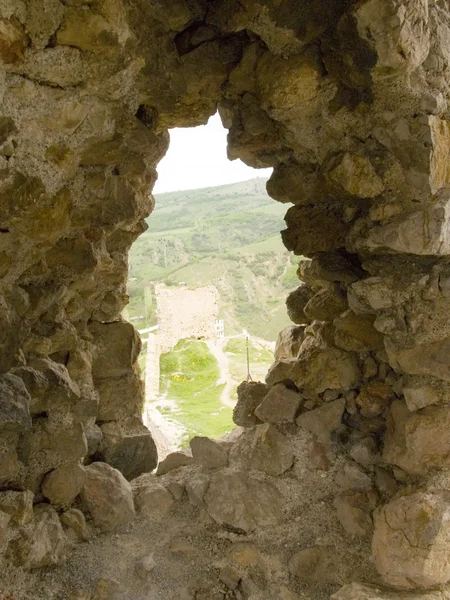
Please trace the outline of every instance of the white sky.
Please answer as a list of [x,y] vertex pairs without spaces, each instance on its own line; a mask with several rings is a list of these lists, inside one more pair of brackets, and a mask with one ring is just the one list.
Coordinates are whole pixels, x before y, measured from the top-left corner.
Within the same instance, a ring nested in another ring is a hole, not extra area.
[[178,128],[170,130],[170,144],[168,152],[158,167],[159,178],[152,193],[158,193],[215,186],[242,181],[257,177],[270,176],[272,169],[252,169],[239,160],[229,161],[227,157],[226,146],[227,130],[223,128],[219,115],[215,114],[209,121],[207,125],[193,128]]

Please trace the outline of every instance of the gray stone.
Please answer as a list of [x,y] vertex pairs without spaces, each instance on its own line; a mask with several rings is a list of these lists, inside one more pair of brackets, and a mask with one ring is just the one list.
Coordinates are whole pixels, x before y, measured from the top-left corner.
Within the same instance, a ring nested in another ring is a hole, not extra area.
[[220,444],[208,438],[209,437],[194,436],[190,441],[190,447],[194,461],[201,464],[207,468],[219,468],[227,466],[228,462],[228,454]]
[[104,463],[99,462],[86,466],[86,480],[81,492],[82,507],[89,512],[92,518],[94,525],[98,527],[104,532],[112,531],[117,527],[131,521],[135,515],[132,489],[130,484],[119,471]]
[[156,475],[162,475],[166,474],[171,471],[180,467],[189,465],[193,464],[194,460],[190,451],[176,451],[178,452],[173,452],[167,455],[165,459],[158,463],[158,466],[156,471]]

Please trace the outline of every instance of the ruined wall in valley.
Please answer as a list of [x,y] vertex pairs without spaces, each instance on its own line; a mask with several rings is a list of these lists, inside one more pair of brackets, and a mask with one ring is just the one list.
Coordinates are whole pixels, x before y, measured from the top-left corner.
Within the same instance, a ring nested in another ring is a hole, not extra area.
[[215,326],[219,311],[219,295],[215,286],[204,286],[193,289],[183,286],[168,286],[160,284],[155,287],[158,321],[158,344],[161,353],[169,351],[182,339],[195,338],[213,339],[216,337]]
[[[251,517],[269,539],[275,526],[300,517],[288,485],[306,485],[284,452],[276,467],[266,465],[275,442],[289,445],[309,430],[310,453],[297,452],[295,465],[306,458],[323,471],[334,456],[343,471],[328,488],[335,511],[327,532],[302,538],[309,558],[292,563],[280,552],[285,591],[272,593],[271,584],[222,592],[195,589],[188,598],[286,598],[307,597],[300,572],[319,562],[327,573],[321,538],[339,546],[342,559],[357,535],[362,565],[370,565],[370,541],[379,577],[368,568],[357,577],[403,589],[429,589],[448,581],[449,498],[445,474],[449,464],[449,280],[449,68],[450,13],[445,0],[304,0],[3,0],[0,4],[1,115],[0,120],[0,490],[0,544],[3,562],[33,568],[59,563],[73,531],[83,540],[84,515],[105,532],[134,518],[132,491],[115,466],[130,480],[156,466],[154,443],[140,421],[143,393],[136,362],[141,343],[131,325],[119,319],[126,299],[127,252],[152,209],[156,167],[168,145],[167,128],[202,124],[218,109],[228,133],[228,155],[252,166],[275,168],[267,188],[273,198],[288,205],[283,241],[289,250],[306,257],[299,274],[303,282],[286,303],[295,326],[281,334],[275,363],[262,387],[242,387],[236,421],[249,429],[227,459],[239,475],[205,475],[206,505],[201,494],[198,509],[210,525],[240,534],[251,529],[219,504],[225,490],[233,486],[236,506],[246,506],[254,494],[269,511],[272,486],[284,477],[278,511]],[[346,569],[331,582],[322,580],[321,597],[350,580]],[[348,588],[335,598],[365,597]],[[116,489],[123,490],[124,503],[114,502]],[[50,537],[45,552],[35,540]],[[134,496],[145,495],[145,485],[136,486]],[[383,597],[369,590],[367,599]],[[265,489],[253,482],[266,479]]]

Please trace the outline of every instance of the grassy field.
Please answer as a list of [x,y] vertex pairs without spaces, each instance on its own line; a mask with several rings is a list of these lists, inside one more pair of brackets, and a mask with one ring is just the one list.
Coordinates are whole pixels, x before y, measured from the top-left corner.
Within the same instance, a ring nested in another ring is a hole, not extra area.
[[176,405],[176,409],[168,408],[164,402],[156,403],[161,413],[169,415],[184,426],[187,432],[185,441],[196,435],[206,435],[213,438],[218,438],[233,428],[232,417],[232,409],[222,404],[221,395],[224,385],[217,385],[220,375],[218,364],[216,360],[210,353],[205,343],[191,340],[181,340],[172,351],[161,355],[160,362],[160,396],[171,401]]

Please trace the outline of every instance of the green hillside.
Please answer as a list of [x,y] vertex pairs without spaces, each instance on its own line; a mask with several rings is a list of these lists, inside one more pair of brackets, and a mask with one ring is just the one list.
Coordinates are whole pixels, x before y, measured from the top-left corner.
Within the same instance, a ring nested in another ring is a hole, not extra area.
[[287,292],[296,286],[296,264],[282,245],[279,233],[284,227],[283,219],[286,207],[270,199],[265,192],[266,179],[259,178],[248,181],[211,188],[167,193],[156,196],[156,208],[148,220],[149,229],[133,244],[130,255],[129,292],[130,296],[129,317],[139,318],[138,327],[155,324],[155,306],[152,302],[152,285],[161,281],[172,286],[181,283],[194,287],[209,284],[215,285],[221,294],[220,317],[224,319],[226,336],[240,331],[244,328],[254,335],[272,340],[283,327],[289,324],[284,304]]

